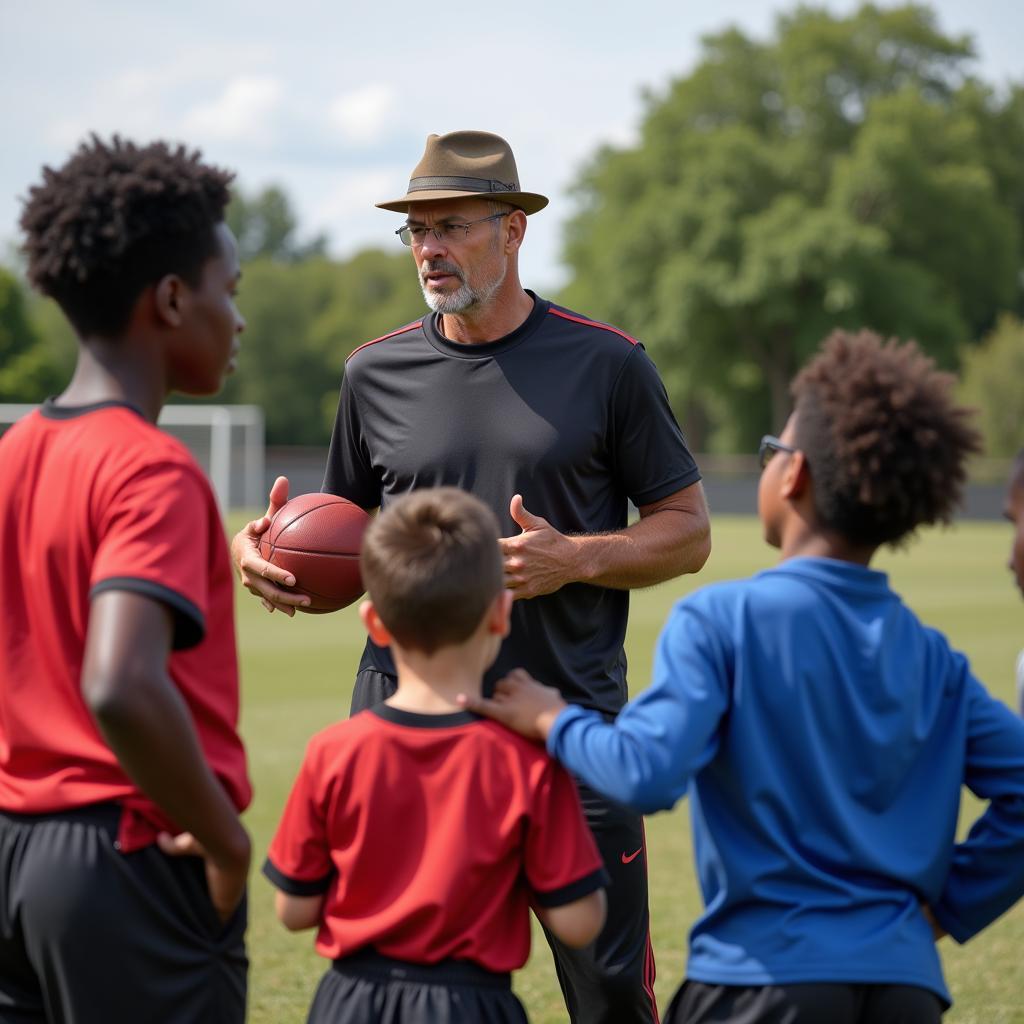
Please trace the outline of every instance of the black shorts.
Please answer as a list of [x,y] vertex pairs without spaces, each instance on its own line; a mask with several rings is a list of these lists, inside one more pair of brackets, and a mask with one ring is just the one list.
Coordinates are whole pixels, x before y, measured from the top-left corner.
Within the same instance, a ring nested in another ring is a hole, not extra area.
[[521,1004],[512,992],[509,974],[492,973],[473,963],[448,960],[435,965],[419,965],[397,960],[367,951],[334,962],[319,984],[306,1024],[526,1024],[527,1017]]
[[121,811],[117,805],[103,804],[60,813],[33,815],[0,814],[0,1024],[138,1024],[242,1024],[245,1018],[247,961],[244,944],[246,909],[244,901],[227,925],[222,924],[209,898],[203,863],[196,857],[170,858],[154,846],[123,855],[115,846]]
[[[605,924],[597,940],[581,950],[566,947],[545,930],[554,958],[557,977],[572,1024],[656,1024],[658,1017],[654,994],[655,962],[650,940],[646,851],[642,818],[578,782],[582,807],[611,881],[606,891],[608,913]],[[394,693],[397,686],[395,678],[370,669],[358,673],[352,700],[352,714],[383,701]]]
[[664,1019],[664,1024],[825,1024],[938,1024],[946,1006],[935,993],[920,987],[888,984],[819,983],[748,987],[707,984],[689,980],[677,992]]

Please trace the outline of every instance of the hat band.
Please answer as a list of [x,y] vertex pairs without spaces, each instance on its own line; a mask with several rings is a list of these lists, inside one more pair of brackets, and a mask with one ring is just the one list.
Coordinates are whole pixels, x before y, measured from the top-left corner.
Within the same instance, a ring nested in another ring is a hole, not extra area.
[[484,179],[473,177],[449,176],[425,176],[411,179],[408,188],[409,193],[432,190],[458,190],[485,193],[519,192],[517,182],[507,183],[491,179]]

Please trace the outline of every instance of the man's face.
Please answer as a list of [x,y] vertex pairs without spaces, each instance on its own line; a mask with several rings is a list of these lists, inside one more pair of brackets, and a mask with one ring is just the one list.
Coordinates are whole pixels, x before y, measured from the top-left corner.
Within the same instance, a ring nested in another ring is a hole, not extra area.
[[[457,229],[455,238],[439,238],[431,231],[426,232],[422,243],[413,243],[412,249],[424,298],[430,308],[443,314],[457,314],[486,306],[505,280],[508,267],[508,259],[503,246],[505,218],[472,224],[467,233]],[[464,225],[491,216],[492,208],[486,201],[472,198],[411,203],[406,220],[413,227],[435,227]]]
[[1024,463],[1018,462],[1007,493],[1004,505],[1004,514],[1014,527],[1014,534],[1008,563],[1008,567],[1013,574],[1018,587],[1024,596]]

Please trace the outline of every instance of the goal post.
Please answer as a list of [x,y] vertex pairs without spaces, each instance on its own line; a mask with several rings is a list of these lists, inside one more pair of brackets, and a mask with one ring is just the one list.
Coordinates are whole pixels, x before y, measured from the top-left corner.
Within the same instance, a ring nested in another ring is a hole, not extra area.
[[[266,504],[265,465],[265,431],[263,410],[256,405],[165,405],[157,422],[162,429],[177,437],[187,446],[209,477],[222,512],[237,508],[258,509]],[[31,404],[0,404],[0,435],[17,420],[37,407]]]

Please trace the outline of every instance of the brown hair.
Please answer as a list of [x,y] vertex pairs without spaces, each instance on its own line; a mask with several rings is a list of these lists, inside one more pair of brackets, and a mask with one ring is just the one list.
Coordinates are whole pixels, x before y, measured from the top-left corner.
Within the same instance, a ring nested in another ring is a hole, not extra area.
[[867,330],[854,334],[837,330],[825,341],[819,354],[798,374],[792,385],[796,417],[796,444],[806,455],[813,483],[816,509],[823,526],[834,529],[852,542],[864,544],[895,544],[911,535],[919,525],[950,521],[962,497],[967,457],[981,449],[981,437],[971,422],[972,411],[953,402],[953,375],[939,371],[914,342],[887,341]]
[[381,620],[400,646],[431,654],[441,647],[462,642],[475,631],[504,582],[497,521],[491,511],[476,498],[456,488],[444,487],[413,492],[390,503],[369,527],[363,540],[360,560],[363,582]]

